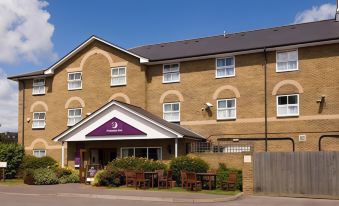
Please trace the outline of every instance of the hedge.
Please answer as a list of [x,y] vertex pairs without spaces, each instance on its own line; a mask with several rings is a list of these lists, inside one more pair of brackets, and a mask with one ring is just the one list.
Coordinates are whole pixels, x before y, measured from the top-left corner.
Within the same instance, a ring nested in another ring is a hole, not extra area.
[[43,157],[39,158],[34,156],[29,155],[25,155],[27,156],[24,156],[22,163],[20,167],[22,170],[33,169],[45,168],[56,169],[58,166],[56,161],[52,158],[48,156]]
[[167,165],[164,162],[156,160],[149,160],[145,158],[129,157],[125,157],[123,158],[119,158],[114,160],[107,165],[107,168],[112,170],[117,169],[122,171],[125,170],[134,170],[151,171],[163,169],[165,170],[167,169]]
[[174,170],[173,171],[173,179],[176,180],[177,183],[181,183],[181,179],[180,172],[182,171],[197,172],[195,173],[207,172],[208,168],[209,170],[209,165],[203,160],[199,158],[195,157],[183,156],[179,157],[178,157],[171,160],[170,165],[170,169]]
[[24,154],[24,150],[22,146],[14,143],[0,143],[0,162],[7,162],[7,167],[5,171],[5,174],[6,178],[13,178],[16,176],[18,168],[20,167],[20,165],[22,162]]
[[224,163],[219,163],[219,167],[217,171],[217,186],[220,187],[222,181],[228,180],[227,179],[228,177],[230,172],[233,172],[237,173],[237,178],[236,189],[242,191],[242,171],[238,169],[232,168],[227,168]]

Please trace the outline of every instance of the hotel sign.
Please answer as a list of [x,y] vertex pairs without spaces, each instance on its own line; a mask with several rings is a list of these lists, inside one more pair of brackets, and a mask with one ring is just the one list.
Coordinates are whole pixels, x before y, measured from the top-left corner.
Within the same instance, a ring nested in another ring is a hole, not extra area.
[[86,135],[87,136],[103,136],[126,135],[145,135],[147,134],[134,127],[119,119],[115,117],[113,118],[97,128]]

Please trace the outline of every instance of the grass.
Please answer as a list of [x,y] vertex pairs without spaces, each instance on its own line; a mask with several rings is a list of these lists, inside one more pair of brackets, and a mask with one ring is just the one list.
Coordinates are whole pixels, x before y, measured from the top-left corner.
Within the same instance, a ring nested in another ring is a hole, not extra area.
[[0,185],[20,185],[24,184],[23,179],[6,179],[4,182],[3,179],[0,180]]
[[[156,188],[152,189],[153,188],[146,189],[146,191],[166,192],[179,192],[196,193],[208,194],[221,195],[235,195],[241,192],[239,191],[225,191],[220,189],[212,190],[191,191],[189,191],[180,187],[172,187],[174,188],[164,189],[160,189]],[[130,187],[123,186],[119,187],[109,187],[109,189],[124,190],[135,190],[135,188],[134,187]]]

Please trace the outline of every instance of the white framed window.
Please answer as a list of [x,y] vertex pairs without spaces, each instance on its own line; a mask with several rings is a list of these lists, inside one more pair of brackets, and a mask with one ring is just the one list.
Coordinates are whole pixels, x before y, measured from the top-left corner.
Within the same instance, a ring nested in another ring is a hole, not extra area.
[[82,73],[80,72],[74,72],[72,73],[68,73],[68,90],[77,90],[82,89]]
[[37,129],[45,128],[46,124],[45,119],[46,121],[46,113],[44,112],[34,112],[33,115],[32,128]]
[[175,102],[173,103],[164,103],[163,106],[163,119],[167,120],[169,122],[180,122],[180,104],[179,102]]
[[125,157],[139,157],[156,160],[162,160],[162,147],[121,147],[121,151],[120,153],[122,158]]
[[35,95],[40,95],[45,94],[45,79],[41,78],[42,79],[33,79],[33,85],[32,94]]
[[40,149],[34,149],[33,152],[33,156],[38,157],[39,158],[47,156],[46,155],[46,150]]
[[72,126],[79,122],[80,120],[81,122],[82,116],[82,108],[76,108],[72,109],[68,109],[68,119],[67,126]]
[[216,61],[216,78],[231,77],[235,76],[235,57],[226,57],[224,58],[217,58]]
[[277,51],[276,54],[276,72],[280,72],[293,71],[298,70],[298,50],[291,50],[287,51]]
[[290,95],[278,95],[277,98],[277,116],[279,117],[294,116],[298,116],[299,114],[299,94],[292,94]]
[[125,85],[127,84],[126,71],[126,67],[115,67],[117,68],[112,68],[111,73],[111,86],[116,86]]
[[176,63],[172,64],[164,64],[163,67],[163,83],[169,83],[180,82],[180,65],[179,63]]
[[217,100],[217,119],[219,120],[232,119],[236,119],[236,99],[234,98],[230,99],[223,99]]

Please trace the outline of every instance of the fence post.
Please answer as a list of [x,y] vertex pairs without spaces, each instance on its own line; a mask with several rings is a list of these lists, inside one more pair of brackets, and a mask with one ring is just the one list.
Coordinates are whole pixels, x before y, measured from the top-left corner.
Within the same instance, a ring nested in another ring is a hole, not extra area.
[[253,168],[253,164],[252,155],[244,155],[244,161],[242,171],[242,177],[243,189],[243,193],[246,195],[252,195],[254,190],[254,185]]

